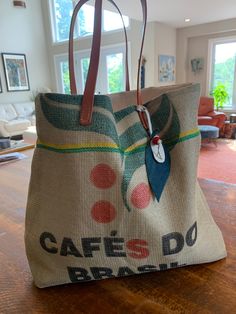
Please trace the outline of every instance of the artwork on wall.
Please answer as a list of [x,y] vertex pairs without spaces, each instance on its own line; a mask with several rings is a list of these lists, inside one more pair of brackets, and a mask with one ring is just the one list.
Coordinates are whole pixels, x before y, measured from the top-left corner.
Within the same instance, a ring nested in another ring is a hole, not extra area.
[[9,91],[25,91],[30,89],[29,84],[28,73],[27,69],[26,58],[24,54],[6,53],[2,53],[3,64],[5,73],[7,89]]
[[159,55],[159,80],[160,82],[164,82],[175,81],[175,58],[174,56],[164,55]]
[[202,70],[204,65],[204,59],[202,58],[195,58],[191,60],[191,66],[192,72],[196,73]]

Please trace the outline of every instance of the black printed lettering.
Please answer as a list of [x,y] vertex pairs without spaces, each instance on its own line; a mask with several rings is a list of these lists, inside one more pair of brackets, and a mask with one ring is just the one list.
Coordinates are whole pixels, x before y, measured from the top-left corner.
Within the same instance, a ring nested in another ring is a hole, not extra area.
[[160,271],[163,271],[168,269],[168,265],[166,264],[159,264]]
[[139,272],[143,273],[145,272],[149,272],[157,270],[157,267],[153,265],[145,265],[141,266],[137,268]]
[[86,269],[77,267],[67,267],[68,272],[69,276],[70,279],[72,283],[78,282],[89,281],[93,279],[88,275],[88,271]]
[[162,243],[163,255],[169,255],[178,253],[183,249],[184,245],[184,238],[181,234],[177,232],[172,232],[174,233],[170,233],[162,237]]
[[72,240],[72,239],[64,237],[62,242],[61,247],[60,255],[63,256],[74,255],[72,256],[79,257],[83,257],[78,250],[74,244]]
[[112,269],[104,267],[91,267],[90,269],[93,275],[95,280],[98,280],[106,278],[111,278],[116,277],[113,274],[113,273]]
[[49,253],[56,254],[58,252],[58,248],[56,246],[52,246],[52,243],[57,244],[56,237],[55,239],[54,235],[48,232],[43,232],[40,237],[40,243],[42,248]]
[[82,243],[83,250],[85,258],[86,257],[93,257],[93,251],[99,251],[100,249],[99,245],[93,245],[96,244],[100,244],[101,242],[101,237],[95,237],[93,238],[83,238],[81,239]]
[[127,267],[120,267],[118,273],[118,275],[116,276],[121,277],[130,275],[134,275],[136,273],[134,272],[129,268]]
[[[186,242],[188,246],[193,246],[195,243],[197,239],[197,223],[196,221],[193,225],[188,231],[186,235]],[[193,235],[194,233],[194,237]]]
[[108,238],[104,238],[104,243],[106,255],[108,257],[126,257],[126,254],[123,249],[124,239],[125,238],[121,238],[107,237]]
[[178,262],[174,262],[170,263],[170,268],[177,268],[178,266]]

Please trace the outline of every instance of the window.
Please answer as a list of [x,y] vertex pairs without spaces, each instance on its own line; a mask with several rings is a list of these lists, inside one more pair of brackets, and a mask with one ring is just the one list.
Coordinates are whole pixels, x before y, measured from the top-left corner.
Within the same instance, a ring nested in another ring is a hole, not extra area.
[[[52,25],[54,37],[54,42],[60,42],[68,40],[69,36],[69,33],[71,17],[73,13],[73,9],[77,2],[78,1],[72,0],[51,0],[51,15]],[[88,36],[92,34],[93,29],[94,9],[93,5],[84,4],[78,14],[77,22],[74,34],[75,38]],[[102,30],[105,32],[117,30],[123,28],[122,20],[119,14],[115,12],[104,10],[103,13],[103,17]],[[124,21],[127,28],[129,25],[129,19],[127,16],[123,16]]]
[[[104,9],[103,25],[103,30],[106,31],[111,31],[123,28],[123,26],[121,18],[119,14],[117,13],[105,10]],[[125,27],[128,27],[129,25],[129,19],[127,16],[123,16]]]
[[[125,63],[124,65],[125,57],[125,45],[121,45],[109,47],[101,48],[100,60],[98,78],[96,88],[96,94],[102,94],[113,93],[123,91],[125,87]],[[86,82],[88,72],[90,57],[90,51],[82,51],[74,53],[75,59],[75,74],[79,93],[83,93]],[[55,58],[55,63],[57,82],[57,86],[58,92],[63,93],[70,94],[69,76],[68,59],[68,55],[56,55]]]
[[110,93],[114,93],[122,91],[124,86],[124,80],[123,61],[123,53],[117,53],[115,54],[110,54],[106,55],[106,59],[107,79],[107,92]]
[[226,88],[228,92],[229,96],[228,102],[225,106],[225,108],[231,109],[236,106],[236,38],[232,38],[228,39],[224,39],[216,40],[212,41],[212,62],[210,84],[210,92],[216,87],[218,83],[222,83]]
[[83,90],[86,82],[89,67],[90,59],[91,58],[86,57],[84,58],[82,58],[81,61],[81,67],[82,72],[81,74],[82,78],[82,82]]
[[68,61],[63,61],[61,62],[60,63],[60,71],[62,80],[62,84],[63,88],[62,88],[65,94],[69,94],[70,92],[69,74],[69,68]]
[[59,55],[55,57],[55,64],[57,83],[57,89],[62,92],[66,94],[70,94],[70,90],[69,73],[69,68],[68,59],[66,56],[62,55]]

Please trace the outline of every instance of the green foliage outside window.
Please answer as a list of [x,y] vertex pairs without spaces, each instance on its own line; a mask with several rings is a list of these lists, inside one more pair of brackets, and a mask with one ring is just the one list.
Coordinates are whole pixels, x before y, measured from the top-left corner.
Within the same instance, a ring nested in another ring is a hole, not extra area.
[[119,92],[123,90],[123,69],[122,65],[116,65],[118,66],[109,69],[108,72],[109,84],[109,88],[108,92],[110,93],[114,93]]
[[[108,93],[114,93],[119,92],[123,90],[123,68],[122,64],[117,64],[110,67],[108,69]],[[70,88],[69,73],[68,62],[63,62],[61,63],[62,71],[62,75],[64,91],[65,94],[70,94]],[[82,67],[82,74],[84,85],[86,82],[89,65],[89,58],[84,58],[81,63]]]
[[[228,95],[227,99],[225,101],[224,105],[231,104],[233,103],[233,91],[235,87],[234,87],[236,83],[234,76],[235,68],[235,57],[234,57],[227,59],[225,62],[221,63],[216,63],[214,66],[214,74],[213,89],[214,89],[219,85],[224,85],[225,88]],[[221,89],[222,91],[222,88],[218,88],[217,90]]]
[[55,0],[55,11],[56,15],[57,33],[57,40],[59,41],[68,40],[69,36],[70,25],[72,13],[73,11],[73,5],[72,1],[64,0]]
[[123,90],[123,54],[121,53],[114,53],[116,54],[111,54],[107,56],[107,69],[108,89],[108,93],[112,93],[119,92]]
[[85,86],[86,82],[86,81],[88,73],[89,66],[90,60],[89,58],[85,58],[83,59],[82,60],[82,68],[83,82]]
[[216,87],[213,89],[212,93],[211,93],[214,98],[214,103],[217,110],[222,109],[226,103],[229,97],[229,95],[225,85],[221,83],[218,83]]
[[68,62],[63,62],[61,66],[62,66],[62,75],[63,81],[64,93],[66,94],[70,94],[70,88],[69,71]]

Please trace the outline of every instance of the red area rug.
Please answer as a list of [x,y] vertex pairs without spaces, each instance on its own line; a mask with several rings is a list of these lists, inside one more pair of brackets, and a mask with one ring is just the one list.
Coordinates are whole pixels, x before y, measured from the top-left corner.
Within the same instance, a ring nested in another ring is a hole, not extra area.
[[236,140],[218,139],[217,142],[217,148],[213,143],[203,144],[201,148],[199,161],[198,168],[198,178],[204,178],[211,179],[228,183],[236,184]]

